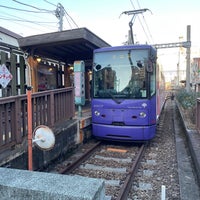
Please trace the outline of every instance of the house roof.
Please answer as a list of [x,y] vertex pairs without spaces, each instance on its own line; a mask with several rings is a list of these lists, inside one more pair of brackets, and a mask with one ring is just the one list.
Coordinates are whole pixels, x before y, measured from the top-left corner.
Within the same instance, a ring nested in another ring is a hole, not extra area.
[[2,27],[0,27],[0,32],[10,36],[17,39],[20,38],[22,38],[22,36],[15,33],[9,30]]
[[92,60],[93,50],[102,47],[111,46],[86,28],[79,28],[75,29],[58,32],[44,34],[26,37],[18,39],[19,45],[22,50],[32,55],[37,55],[43,57],[54,59],[59,61],[67,63],[76,60]]

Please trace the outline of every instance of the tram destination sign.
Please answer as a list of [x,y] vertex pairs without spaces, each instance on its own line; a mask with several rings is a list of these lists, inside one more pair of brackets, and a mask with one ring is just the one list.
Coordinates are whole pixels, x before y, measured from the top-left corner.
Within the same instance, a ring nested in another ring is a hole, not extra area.
[[1,64],[3,65],[0,65],[0,84],[1,84],[3,88],[7,88],[6,87],[10,81],[11,81],[13,76],[12,75],[8,69],[7,68],[5,64]]

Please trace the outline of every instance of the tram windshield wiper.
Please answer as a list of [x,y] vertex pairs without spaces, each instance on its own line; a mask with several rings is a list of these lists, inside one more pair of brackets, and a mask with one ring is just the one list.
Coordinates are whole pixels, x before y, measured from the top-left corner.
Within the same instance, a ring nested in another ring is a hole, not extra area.
[[112,94],[112,92],[107,90],[107,93],[112,99],[113,100],[118,104],[122,103],[120,102],[122,101],[120,101],[116,98],[114,94]]

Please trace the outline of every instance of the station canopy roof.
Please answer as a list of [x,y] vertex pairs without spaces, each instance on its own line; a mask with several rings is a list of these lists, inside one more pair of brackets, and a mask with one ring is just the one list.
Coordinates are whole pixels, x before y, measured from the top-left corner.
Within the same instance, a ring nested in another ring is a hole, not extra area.
[[38,35],[31,36],[20,38],[18,40],[20,48],[25,52],[31,55],[44,57],[67,63],[72,62],[76,60],[92,60],[93,50],[98,48],[110,46],[110,45],[90,31],[86,28],[80,28],[58,32],[49,33]]

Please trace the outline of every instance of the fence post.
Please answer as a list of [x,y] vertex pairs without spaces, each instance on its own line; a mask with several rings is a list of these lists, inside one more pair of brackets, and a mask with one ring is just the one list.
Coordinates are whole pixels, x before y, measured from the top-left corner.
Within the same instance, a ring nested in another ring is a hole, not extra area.
[[20,75],[20,90],[21,94],[25,94],[26,93],[25,82],[26,84],[25,69],[26,67],[24,57],[22,56],[19,57],[19,61]]
[[53,126],[55,121],[55,117],[54,102],[54,93],[52,90],[50,93],[50,116],[49,114],[50,118],[50,121],[49,119],[50,124],[48,125]]
[[196,112],[196,124],[198,131],[199,133],[200,131],[200,112],[199,114],[200,110],[200,98],[197,98],[196,103],[197,101]]
[[11,52],[10,57],[10,72],[11,72],[13,79],[12,77],[11,84],[11,95],[13,96],[17,95],[17,69],[16,64],[17,56]]
[[14,122],[15,126],[15,130],[14,133],[15,131],[16,141],[17,143],[21,143],[22,141],[21,126],[20,122],[21,118],[21,99],[18,97],[16,97],[15,100],[15,124]]

